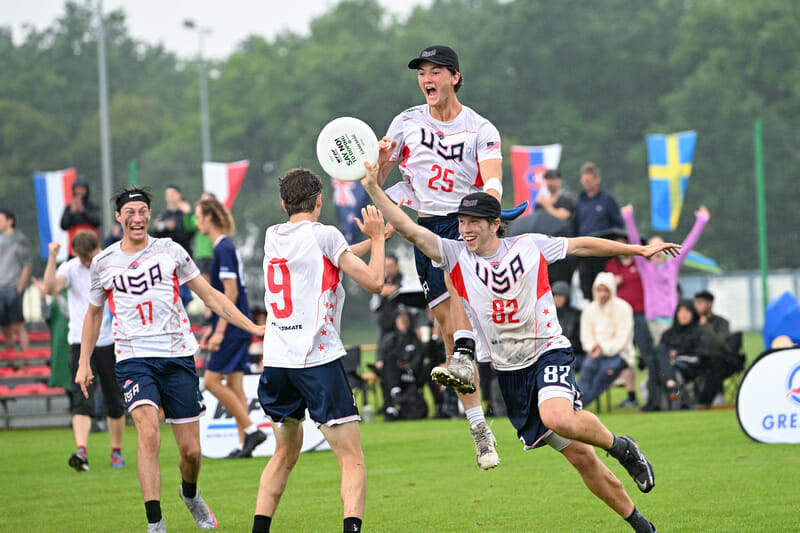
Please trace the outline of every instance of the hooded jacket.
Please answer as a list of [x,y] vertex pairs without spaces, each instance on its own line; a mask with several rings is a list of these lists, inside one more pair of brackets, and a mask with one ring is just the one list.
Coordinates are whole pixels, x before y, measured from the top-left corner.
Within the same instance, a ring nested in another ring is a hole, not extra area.
[[[616,285],[613,274],[601,271],[597,276],[593,284],[593,301],[586,306],[582,312],[581,319],[581,342],[587,353],[597,344],[601,349],[601,356],[608,357],[621,356],[629,366],[633,368],[634,358],[633,335],[633,311],[631,305],[616,296]],[[597,290],[600,285],[607,287],[611,293],[611,297],[606,304],[601,306],[597,299]]]
[[99,206],[90,200],[90,190],[89,183],[85,180],[80,178],[73,181],[72,190],[79,186],[84,186],[87,191],[83,201],[83,211],[79,212],[73,212],[70,205],[65,206],[60,222],[60,226],[65,232],[77,226],[90,226],[96,230],[100,227],[101,221],[101,214]]

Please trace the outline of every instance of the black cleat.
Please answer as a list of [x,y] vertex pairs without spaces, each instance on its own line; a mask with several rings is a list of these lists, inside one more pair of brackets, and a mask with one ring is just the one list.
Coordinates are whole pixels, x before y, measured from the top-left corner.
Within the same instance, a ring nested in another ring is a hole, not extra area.
[[69,458],[68,462],[69,466],[73,468],[79,472],[88,471],[90,470],[88,461],[87,457],[77,452],[73,452]]
[[245,458],[252,457],[252,454],[255,448],[267,439],[266,434],[260,430],[254,432],[246,435],[242,448],[238,456],[240,458]]
[[646,493],[652,490],[655,483],[653,467],[641,451],[637,444],[635,439],[629,436],[620,436],[616,438],[626,440],[628,445],[624,456],[618,459],[620,463],[627,471],[636,483],[640,491]]

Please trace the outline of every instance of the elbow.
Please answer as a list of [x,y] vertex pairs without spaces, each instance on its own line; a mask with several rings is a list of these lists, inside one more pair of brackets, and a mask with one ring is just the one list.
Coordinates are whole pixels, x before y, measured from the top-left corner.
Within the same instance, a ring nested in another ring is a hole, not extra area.
[[371,284],[364,288],[369,292],[375,294],[380,294],[384,287],[384,283],[382,279],[375,279],[377,280],[372,280]]

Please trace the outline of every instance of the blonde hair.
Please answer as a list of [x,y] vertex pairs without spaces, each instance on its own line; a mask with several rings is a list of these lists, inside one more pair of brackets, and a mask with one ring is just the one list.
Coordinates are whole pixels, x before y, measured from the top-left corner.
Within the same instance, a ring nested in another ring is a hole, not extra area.
[[232,235],[235,231],[235,222],[230,212],[220,201],[215,198],[208,198],[198,201],[196,205],[199,207],[202,216],[210,216],[212,224],[219,229],[226,235]]

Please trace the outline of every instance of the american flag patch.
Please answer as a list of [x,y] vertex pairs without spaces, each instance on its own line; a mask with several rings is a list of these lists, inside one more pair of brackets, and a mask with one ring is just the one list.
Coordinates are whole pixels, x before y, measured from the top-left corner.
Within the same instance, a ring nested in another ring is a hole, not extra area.
[[488,148],[492,148],[499,147],[500,143],[498,142],[491,141],[486,143],[486,147]]

